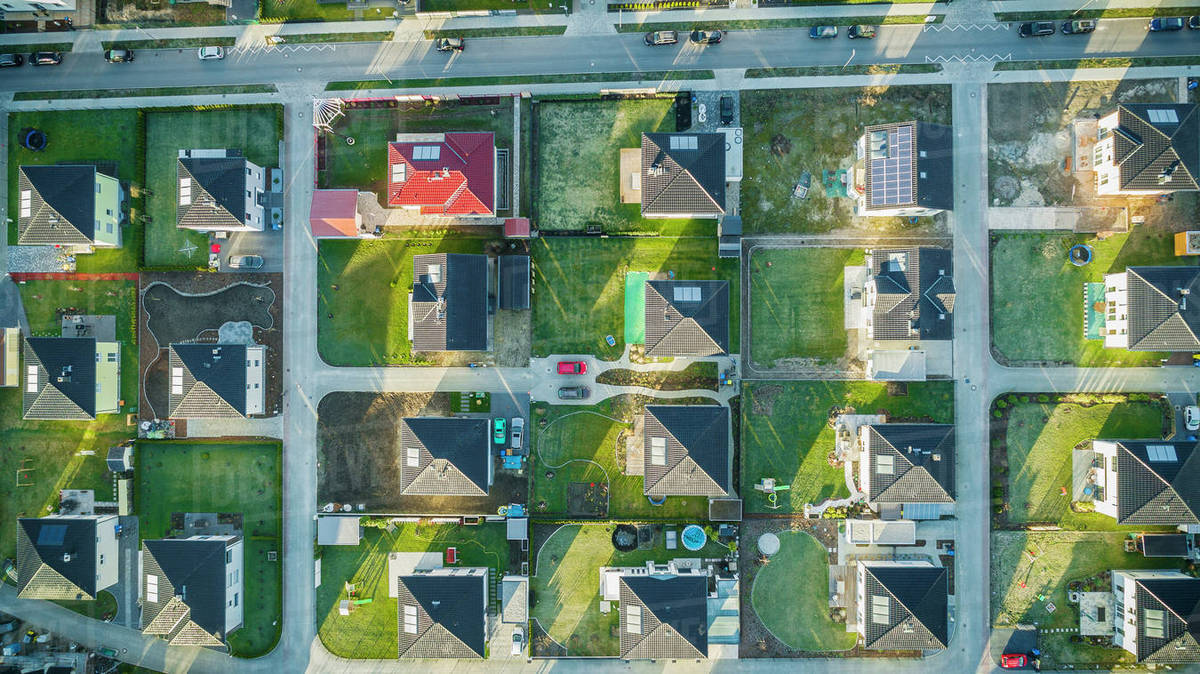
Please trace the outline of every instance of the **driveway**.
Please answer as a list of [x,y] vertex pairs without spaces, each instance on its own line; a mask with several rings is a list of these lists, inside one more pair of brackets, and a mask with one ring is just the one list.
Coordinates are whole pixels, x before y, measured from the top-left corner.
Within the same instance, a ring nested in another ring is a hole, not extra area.
[[1197,431],[1188,431],[1185,426],[1184,412],[1184,408],[1188,406],[1193,406],[1197,404],[1197,398],[1194,393],[1190,393],[1186,392],[1171,392],[1166,394],[1168,402],[1171,404],[1175,414],[1175,439],[1180,440],[1196,435]]
[[119,540],[119,582],[108,590],[116,598],[118,609],[115,623],[136,629],[140,628],[141,610],[140,601],[140,564],[139,541],[139,522],[137,516],[123,516],[118,519],[122,530]]
[[[283,271],[283,232],[267,229],[261,232],[239,232],[231,233],[228,239],[221,241],[222,251],[220,258],[220,271],[241,272],[279,273]],[[257,255],[263,258],[264,263],[262,267],[257,269],[233,269],[229,267],[229,258],[241,255]]]

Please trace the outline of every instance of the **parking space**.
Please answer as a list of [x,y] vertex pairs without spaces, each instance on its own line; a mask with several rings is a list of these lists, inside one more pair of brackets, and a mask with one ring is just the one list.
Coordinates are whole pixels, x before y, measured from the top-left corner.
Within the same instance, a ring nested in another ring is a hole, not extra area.
[[[230,233],[228,238],[212,241],[221,245],[221,252],[219,258],[219,271],[228,272],[273,272],[278,273],[282,271],[283,249],[283,231],[268,228],[260,232],[238,232]],[[229,260],[233,257],[255,255],[263,258],[263,266],[258,268],[231,268]]]
[[[688,130],[694,132],[715,132],[724,127],[740,127],[740,108],[738,90],[724,90],[722,91],[692,91],[693,103],[692,127]],[[725,118],[729,122],[722,122],[721,98],[728,98],[729,102],[725,105]]]
[[[1173,392],[1166,394],[1168,401],[1172,407],[1175,418],[1175,439],[1185,439],[1191,436],[1196,436],[1198,432],[1196,428],[1189,430],[1187,427],[1187,421],[1185,417],[1185,409],[1198,403],[1195,395],[1187,392]],[[1195,421],[1192,426],[1196,426]]]

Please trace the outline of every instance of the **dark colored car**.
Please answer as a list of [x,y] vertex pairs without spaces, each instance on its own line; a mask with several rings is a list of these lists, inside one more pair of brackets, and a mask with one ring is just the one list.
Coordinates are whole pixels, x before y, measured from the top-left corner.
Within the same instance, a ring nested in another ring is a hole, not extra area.
[[1188,17],[1187,24],[1188,29],[1200,29],[1200,16],[1195,15]]
[[835,26],[813,26],[810,30],[809,37],[813,39],[821,39],[836,38],[838,34],[838,28]]
[[720,123],[723,125],[731,125],[734,119],[734,104],[731,96],[722,96],[720,99]]
[[110,63],[128,63],[134,61],[134,52],[131,50],[117,48],[106,51],[104,54],[106,61]]
[[676,31],[672,30],[666,30],[662,31],[657,31],[646,33],[644,39],[646,45],[650,46],[654,46],[676,44],[678,41],[678,35]]
[[1093,32],[1096,28],[1096,22],[1093,20],[1071,20],[1063,23],[1061,29],[1064,34],[1081,34]]
[[1185,19],[1182,17],[1166,17],[1162,18],[1154,18],[1150,20],[1147,27],[1150,32],[1169,32],[1182,30],[1185,24]]
[[718,30],[693,30],[690,35],[690,42],[698,44],[716,44],[720,43],[723,37],[722,31]]
[[16,67],[24,64],[24,57],[20,54],[0,54],[0,67]]
[[1019,27],[1018,33],[1019,37],[1028,37],[1047,36],[1052,35],[1056,32],[1054,23],[1049,21],[1039,21],[1035,22],[1030,22],[1022,23]]
[[61,53],[57,52],[35,52],[30,55],[30,64],[35,66],[42,65],[57,65],[61,63],[62,59]]
[[565,400],[578,399],[587,399],[590,394],[590,390],[585,386],[567,386],[558,389],[558,397]]
[[435,41],[436,50],[440,52],[456,51],[460,52],[464,50],[465,46],[465,42],[463,38],[441,38]]
[[862,38],[867,39],[871,39],[875,38],[877,29],[876,26],[870,25],[851,25],[847,31],[847,37],[851,39]]

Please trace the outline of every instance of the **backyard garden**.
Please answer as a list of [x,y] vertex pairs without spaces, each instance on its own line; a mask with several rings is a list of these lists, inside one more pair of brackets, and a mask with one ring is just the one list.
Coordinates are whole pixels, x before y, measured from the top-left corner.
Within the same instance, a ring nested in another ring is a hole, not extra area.
[[836,623],[829,617],[829,554],[824,545],[805,531],[778,532],[779,548],[756,573],[751,594],[754,612],[765,628],[791,649],[806,651],[844,651],[855,647],[857,634],[846,631],[845,623]]

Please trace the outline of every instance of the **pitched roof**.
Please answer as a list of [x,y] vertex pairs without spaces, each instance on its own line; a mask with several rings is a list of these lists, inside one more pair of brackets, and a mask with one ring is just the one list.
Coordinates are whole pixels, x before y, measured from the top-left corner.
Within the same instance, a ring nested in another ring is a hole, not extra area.
[[[403,658],[483,658],[485,650],[486,577],[482,575],[452,576],[423,574],[398,577],[398,657]],[[405,630],[405,606],[415,606],[417,615],[415,634]]]
[[20,166],[18,177],[18,194],[23,196],[24,192],[30,191],[30,206],[27,217],[23,205],[18,212],[18,243],[22,245],[93,244],[95,225],[95,186],[97,169],[94,165],[50,165],[46,166]]
[[[870,476],[868,499],[873,502],[886,503],[953,503],[955,494],[954,475],[955,451],[954,429],[953,425],[927,424],[880,424],[867,426]],[[890,457],[890,470],[886,459],[879,457]]]
[[[645,659],[706,658],[708,649],[707,626],[707,578],[700,575],[668,576],[622,576],[619,581],[620,609],[620,657],[624,659]],[[628,621],[630,607],[639,607],[641,614],[641,630],[631,630]]]
[[699,217],[708,216],[715,217],[725,213],[725,153],[726,135],[722,133],[643,133],[641,145],[641,211],[643,215],[664,215],[687,214]]
[[873,335],[876,340],[943,340],[951,338],[954,306],[956,294],[953,282],[953,265],[951,251],[935,248],[909,248],[905,249],[884,249],[872,251],[872,272],[876,290],[873,314]]
[[[32,337],[24,339],[25,371],[23,375],[23,418],[51,420],[93,420],[95,416],[96,380],[96,340],[90,337],[78,338],[60,338]],[[37,367],[36,388],[31,391],[28,382],[29,368]]]
[[1117,127],[1113,134],[1114,144],[1113,158],[1119,169],[1119,185],[1122,190],[1150,190],[1155,191],[1196,190],[1200,188],[1200,115],[1195,104],[1122,104],[1117,107]]
[[1200,523],[1197,515],[1200,511],[1200,452],[1196,451],[1196,442],[1121,440],[1117,442],[1117,524],[1146,525],[1172,525]]
[[170,388],[168,411],[171,418],[236,418],[245,416],[247,375],[246,360],[246,346],[242,344],[171,344],[169,348]]
[[18,596],[22,598],[55,599],[59,600],[94,599],[97,592],[96,581],[96,519],[88,517],[49,517],[45,518],[18,518],[17,549]]
[[947,210],[953,208],[952,129],[947,126],[922,122],[909,121],[867,126],[864,130],[867,141],[864,176],[865,210],[886,210],[907,207],[918,207]]
[[185,205],[177,192],[177,227],[207,230],[242,226],[246,224],[246,171],[248,160],[241,156],[221,157],[182,157],[177,160],[177,190],[184,189],[185,183],[190,197]]
[[[653,496],[684,495],[713,496],[728,496],[730,481],[729,409],[716,405],[647,405],[644,414],[644,493]],[[665,464],[655,465],[652,444],[657,437],[664,443]]]
[[432,215],[494,215],[495,181],[495,151],[494,138],[491,132],[452,132],[443,134],[439,140],[402,140],[388,144],[388,181],[387,202],[389,206],[420,206],[420,213]]
[[1168,267],[1130,267],[1126,269],[1128,349],[1136,351],[1187,351],[1200,350],[1200,268],[1185,266]]
[[[435,495],[486,496],[489,489],[490,448],[489,421],[485,418],[422,417],[401,419],[399,459],[401,466],[401,493],[405,495]],[[410,448],[416,450],[415,460],[410,455]]]
[[1166,534],[1167,533],[1155,534],[1139,534],[1138,541],[1138,546],[1145,557],[1187,557],[1191,535],[1182,533]]
[[[1200,661],[1200,579],[1190,577],[1136,578],[1137,632],[1137,662],[1163,663]],[[1150,626],[1144,615],[1146,610],[1164,611],[1162,636],[1148,633]]]
[[701,356],[722,355],[728,352],[729,334],[729,285],[727,281],[688,281],[656,280],[645,283],[645,353],[650,356]]
[[[487,255],[441,254],[414,255],[414,281],[411,306],[413,328],[412,349],[416,351],[487,350],[488,269]],[[432,268],[440,269],[440,277],[431,273]]]
[[[143,576],[142,581],[143,610],[142,615],[143,632],[164,636],[170,643],[178,645],[220,645],[226,630],[225,593],[225,553],[228,541],[217,539],[163,539],[142,541]],[[151,575],[155,578],[156,593],[146,592]]]
[[[948,576],[945,568],[928,566],[876,564],[864,563],[866,580],[864,595],[865,607],[863,626],[865,648],[895,650],[914,650],[945,649],[948,639]],[[873,597],[883,597],[887,604],[887,615],[877,609]]]
[[310,206],[310,225],[313,235],[319,237],[353,237],[358,235],[357,206],[358,192],[354,189],[314,189]]

